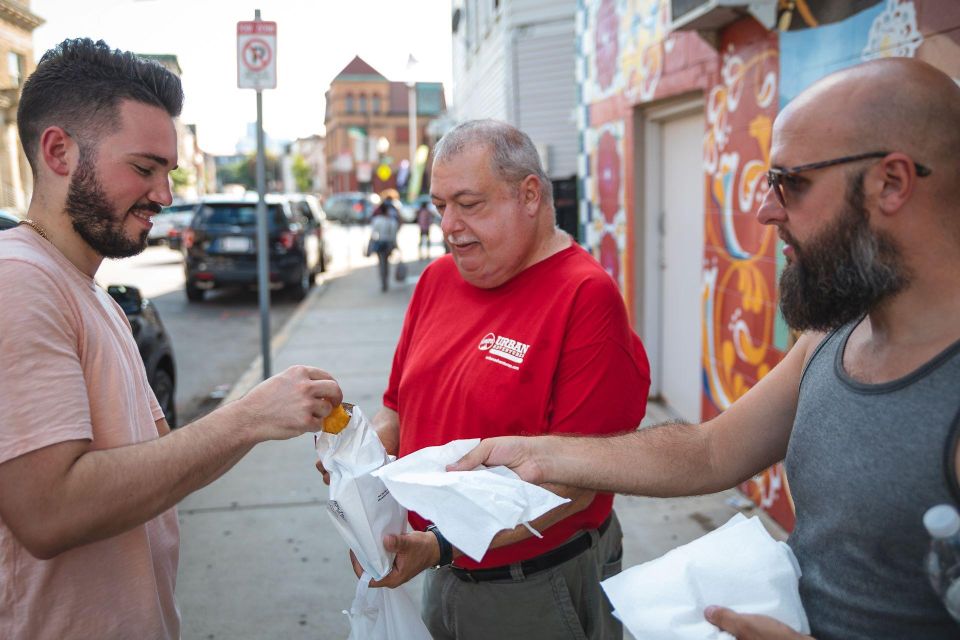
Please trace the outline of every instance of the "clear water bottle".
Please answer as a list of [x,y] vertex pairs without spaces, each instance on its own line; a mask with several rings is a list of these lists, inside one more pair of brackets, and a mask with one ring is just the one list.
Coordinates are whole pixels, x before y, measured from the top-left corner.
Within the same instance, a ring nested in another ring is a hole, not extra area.
[[942,504],[930,508],[925,514],[923,520],[925,526],[932,537],[930,548],[927,558],[927,573],[934,589],[944,603],[947,610],[956,621],[960,622],[960,515],[952,505]]

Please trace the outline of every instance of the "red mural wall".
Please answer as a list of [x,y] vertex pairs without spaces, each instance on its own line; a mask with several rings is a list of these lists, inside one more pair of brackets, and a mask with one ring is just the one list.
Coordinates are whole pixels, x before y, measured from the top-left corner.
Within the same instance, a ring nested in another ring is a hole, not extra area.
[[[768,163],[772,123],[777,111],[777,35],[748,18],[725,29],[717,50],[695,33],[668,31],[667,3],[641,2],[630,15],[617,15],[617,2],[602,0],[587,24],[596,47],[591,75],[599,94],[588,101],[588,127],[595,132],[589,146],[597,234],[592,251],[621,286],[631,310],[642,285],[631,280],[643,258],[626,248],[635,246],[637,215],[633,205],[639,194],[634,179],[636,142],[642,133],[634,129],[643,120],[632,117],[636,109],[696,92],[704,97],[707,124],[703,159],[705,246],[691,249],[704,252],[703,369],[702,419],[717,416],[776,364],[783,355],[772,347],[776,299],[776,234],[756,221],[754,213],[767,188],[762,179]],[[789,529],[794,523],[782,470],[775,467],[740,488]],[[617,220],[622,220],[623,238],[617,241]]]

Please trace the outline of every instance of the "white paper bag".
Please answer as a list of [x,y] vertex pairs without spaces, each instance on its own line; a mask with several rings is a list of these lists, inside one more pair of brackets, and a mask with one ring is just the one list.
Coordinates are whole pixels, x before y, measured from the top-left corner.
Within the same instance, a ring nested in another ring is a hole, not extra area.
[[402,534],[406,530],[407,512],[391,495],[381,480],[370,473],[391,461],[371,424],[357,406],[353,406],[349,425],[338,434],[321,432],[316,435],[316,449],[324,467],[330,473],[328,512],[337,529],[366,572],[379,581],[392,570],[394,555],[383,548],[383,537],[388,534]]
[[809,625],[799,597],[798,584],[801,569],[787,544],[773,540],[756,517],[748,519],[738,513],[722,527],[672,551],[657,559],[631,568],[602,582],[602,586],[618,617],[636,638],[656,638],[666,640],[716,640],[733,638],[705,620],[703,613],[708,605],[726,606],[739,613],[759,614],[772,617],[801,633],[809,633]]
[[370,575],[365,572],[358,583],[354,600],[349,611],[342,612],[350,617],[351,632],[347,640],[432,640],[430,635],[418,614],[416,606],[412,599],[402,586],[395,589],[377,588],[369,589]]
[[481,560],[497,532],[524,524],[569,501],[541,487],[523,481],[512,471],[505,467],[484,468],[463,472],[446,472],[446,465],[454,463],[478,444],[479,439],[453,441],[442,446],[424,448],[391,463],[374,472],[385,484],[399,503],[434,523],[452,545],[474,560]]

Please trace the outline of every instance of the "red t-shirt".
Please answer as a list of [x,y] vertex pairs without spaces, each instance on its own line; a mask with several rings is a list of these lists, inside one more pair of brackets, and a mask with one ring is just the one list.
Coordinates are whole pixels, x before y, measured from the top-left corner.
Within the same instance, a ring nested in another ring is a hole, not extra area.
[[[423,272],[408,308],[383,405],[399,413],[400,429],[399,456],[458,439],[507,435],[572,434],[612,434],[636,429],[644,415],[650,379],[648,360],[640,340],[630,327],[623,300],[613,280],[587,252],[576,244],[532,266],[498,288],[480,289],[462,280],[450,255],[436,260]],[[562,544],[579,531],[598,527],[611,511],[613,494],[598,494],[591,506],[543,531],[543,540],[533,537],[509,546],[489,550],[479,564],[462,555],[456,564],[468,568],[500,566],[534,557]],[[410,523],[422,531],[428,522],[411,511]]]

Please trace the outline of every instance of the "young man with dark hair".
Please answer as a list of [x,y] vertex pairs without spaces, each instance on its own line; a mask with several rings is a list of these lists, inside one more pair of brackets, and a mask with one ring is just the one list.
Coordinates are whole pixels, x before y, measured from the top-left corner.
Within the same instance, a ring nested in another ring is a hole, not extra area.
[[34,194],[24,223],[0,236],[0,468],[0,638],[179,638],[179,616],[174,600],[179,538],[175,503],[218,477],[259,442],[320,430],[322,419],[341,398],[339,387],[323,370],[296,366],[260,384],[242,398],[171,434],[151,389],[124,313],[92,279],[104,257],[132,256],[145,248],[151,217],[172,201],[168,173],[176,167],[177,149],[173,118],[179,114],[183,97],[178,78],[160,66],[87,39],[67,40],[45,54],[24,87],[18,115],[21,137],[34,174]]

